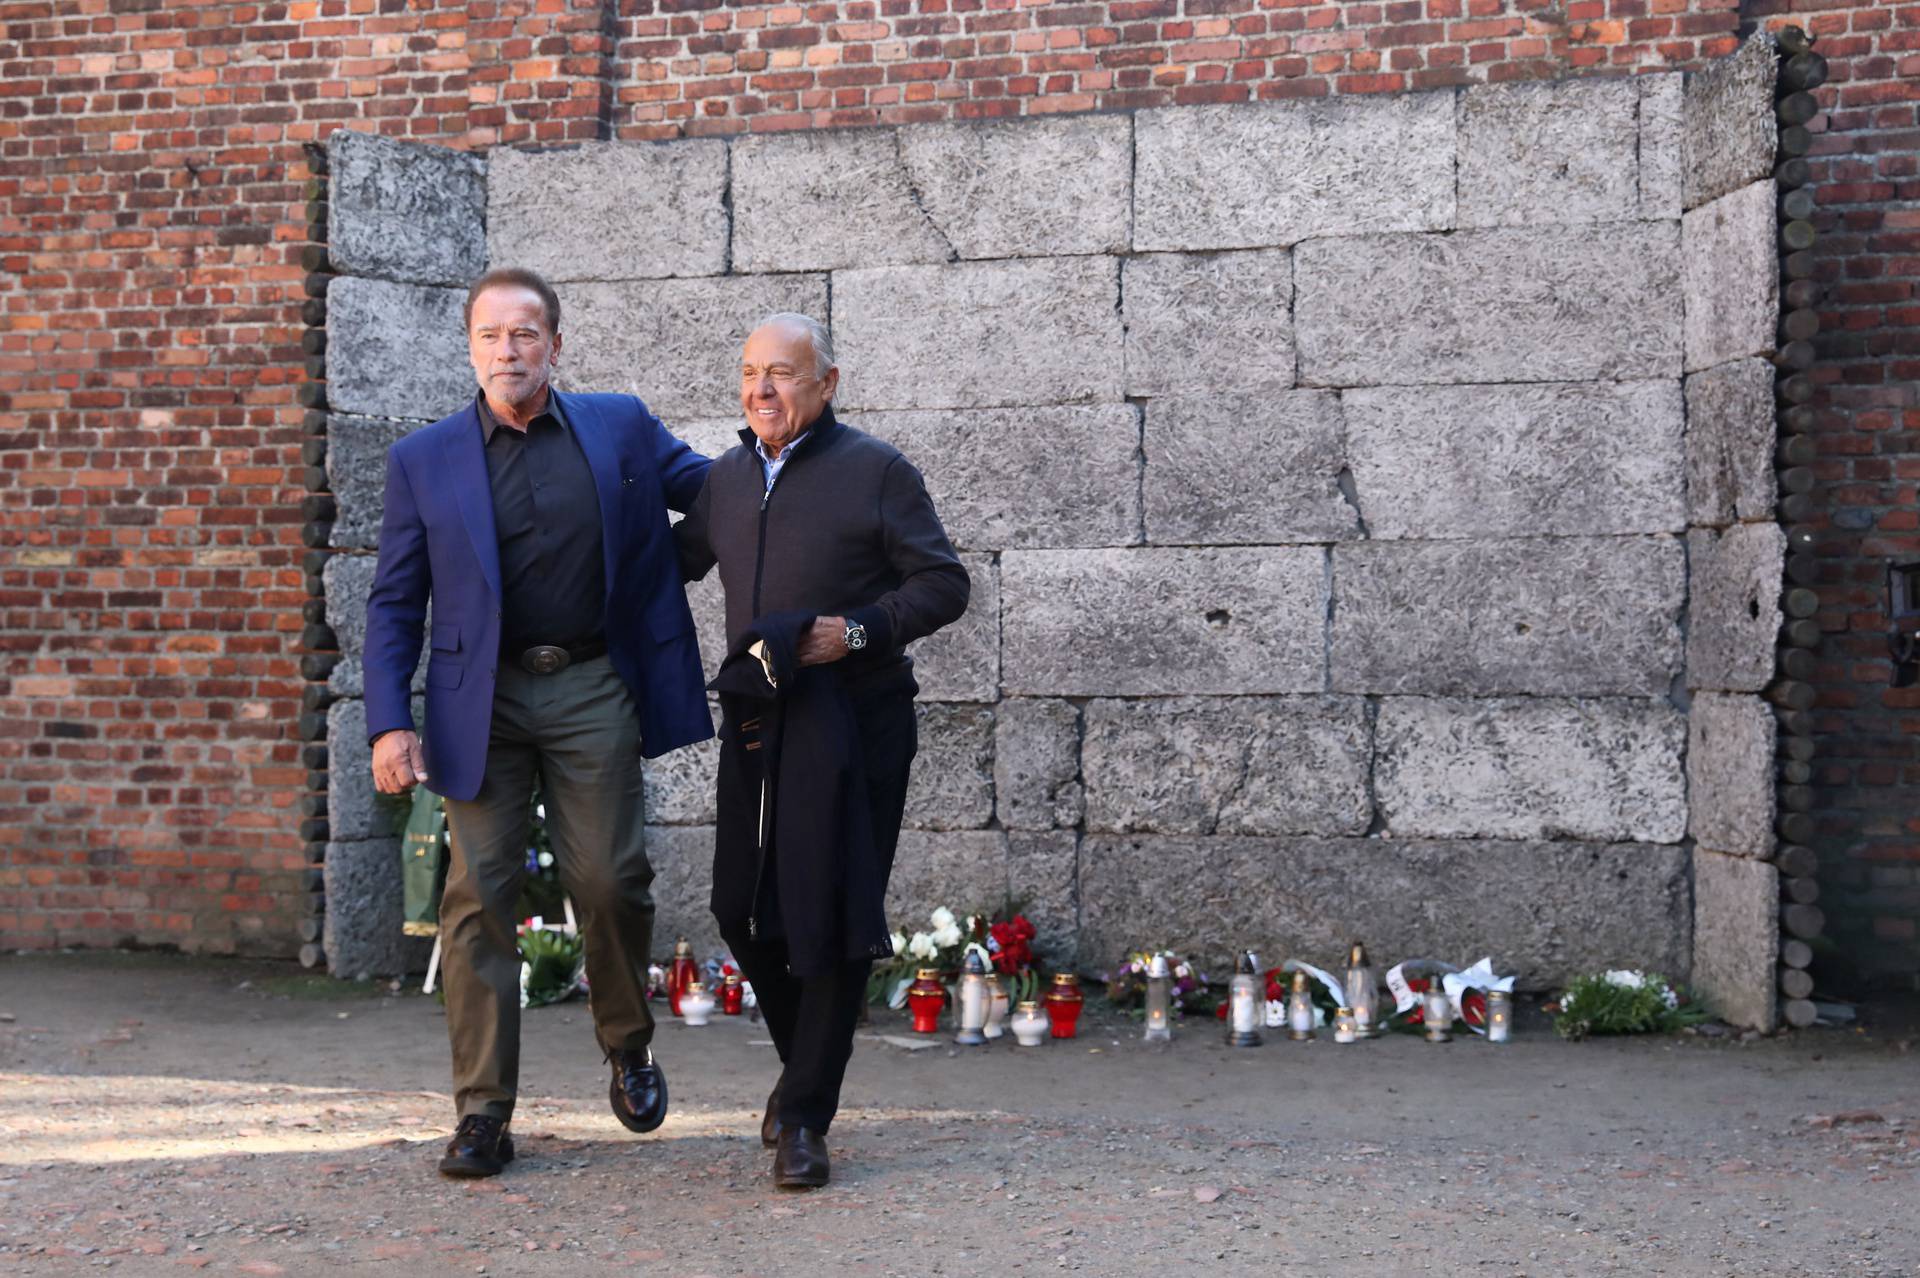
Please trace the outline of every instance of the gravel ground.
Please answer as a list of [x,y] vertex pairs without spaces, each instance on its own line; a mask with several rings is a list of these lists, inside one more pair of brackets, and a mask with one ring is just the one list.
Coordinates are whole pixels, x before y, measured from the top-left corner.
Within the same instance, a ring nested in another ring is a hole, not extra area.
[[55,1274],[109,1267],[126,1272],[570,1275],[618,1266],[634,1274],[958,1275],[1079,1271],[1095,1274],[1795,1274],[1902,1275],[1920,1272],[1920,1063],[1903,1028],[1828,1030],[1746,1041],[1732,1035],[1564,1044],[1534,1015],[1508,1048],[1397,1037],[1344,1048],[1325,1041],[1229,1050],[1210,1024],[1153,1048],[1093,1007],[1079,1039],[1038,1049],[905,1049],[905,1022],[885,1012],[858,1046],[833,1138],[834,1185],[811,1195],[774,1192],[756,1130],[775,1060],[761,1026],[739,1018],[702,1029],[666,1024],[655,1049],[671,1080],[673,1112],[657,1134],[632,1137],[606,1111],[604,1070],[580,1003],[527,1013],[517,1162],[495,1181],[447,1182],[432,1167],[451,1124],[443,1013],[432,998],[318,979],[289,965],[141,955],[83,954],[0,958],[0,1273]]

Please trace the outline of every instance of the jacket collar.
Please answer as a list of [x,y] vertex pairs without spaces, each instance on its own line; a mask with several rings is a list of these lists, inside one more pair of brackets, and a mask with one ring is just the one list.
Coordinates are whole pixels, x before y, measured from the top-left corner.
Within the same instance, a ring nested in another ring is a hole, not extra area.
[[[830,402],[806,429],[790,448],[798,455],[803,452],[808,456],[825,448],[829,441],[844,431],[845,426],[837,421]],[[754,453],[758,438],[749,427],[742,427],[737,433],[739,439],[750,454]]]

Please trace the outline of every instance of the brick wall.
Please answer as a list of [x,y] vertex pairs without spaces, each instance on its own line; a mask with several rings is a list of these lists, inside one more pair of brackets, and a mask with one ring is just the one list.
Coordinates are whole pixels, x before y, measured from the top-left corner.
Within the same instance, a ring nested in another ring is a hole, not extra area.
[[1828,902],[1844,952],[1866,973],[1912,972],[1920,960],[1920,813],[1908,810],[1920,769],[1907,729],[1920,727],[1920,695],[1886,689],[1877,592],[1879,556],[1920,554],[1914,496],[1920,206],[1917,190],[1920,6],[1680,0],[1429,0],[1382,4],[1207,0],[1032,4],[1009,0],[860,0],[814,5],[578,0],[315,0],[294,4],[0,1],[0,537],[0,645],[0,936],[9,946],[140,941],[290,953],[300,866],[294,826],[299,607],[297,347],[303,143],[341,126],[468,146],[630,139],[1320,95],[1691,66],[1731,51],[1742,23],[1798,23],[1818,34],[1835,76],[1817,93],[1823,273],[1834,286],[1821,339],[1823,473],[1831,509],[1822,715]]

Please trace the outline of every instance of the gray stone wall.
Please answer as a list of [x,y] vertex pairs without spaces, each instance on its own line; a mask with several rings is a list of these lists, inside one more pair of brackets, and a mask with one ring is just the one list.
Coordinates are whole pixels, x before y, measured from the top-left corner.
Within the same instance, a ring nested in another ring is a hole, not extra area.
[[[1535,989],[1595,966],[1695,967],[1694,838],[1724,857],[1755,856],[1757,692],[1769,671],[1780,552],[1771,517],[1771,403],[1754,369],[1772,342],[1770,236],[1735,115],[1771,107],[1743,62],[1737,89],[1695,90],[1675,75],[1119,115],[496,154],[486,189],[491,252],[549,270],[565,304],[564,386],[636,392],[705,452],[733,443],[737,344],[767,310],[806,309],[833,324],[843,371],[841,414],[917,462],[975,579],[973,609],[954,629],[920,645],[922,742],[890,902],[896,922],[1017,897],[1038,920],[1051,957],[1095,970],[1144,943],[1195,950],[1218,964],[1239,946],[1330,962],[1356,937],[1384,956],[1493,957]],[[341,510],[331,582],[343,613],[363,604],[385,440],[464,396],[461,334],[440,320],[451,279],[359,257],[341,288],[363,332],[330,335],[331,374],[346,395],[331,457]],[[661,935],[715,942],[705,907],[713,814],[710,746],[651,763],[648,795]],[[721,654],[719,592],[711,580],[691,592],[709,665]],[[1697,941],[1772,950],[1743,905]],[[469,236],[476,211],[452,204],[420,215]],[[1749,892],[1745,873],[1714,878],[1712,901]],[[357,693],[357,653],[347,653],[335,690]],[[386,830],[336,813],[335,829]]]

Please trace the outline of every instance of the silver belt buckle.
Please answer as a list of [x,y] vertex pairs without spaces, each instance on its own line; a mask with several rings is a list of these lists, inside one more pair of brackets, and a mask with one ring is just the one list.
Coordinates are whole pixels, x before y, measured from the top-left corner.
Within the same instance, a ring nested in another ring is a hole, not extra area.
[[521,655],[520,663],[524,670],[537,675],[549,675],[564,669],[570,662],[570,656],[564,648],[552,645],[539,645],[528,649]]

